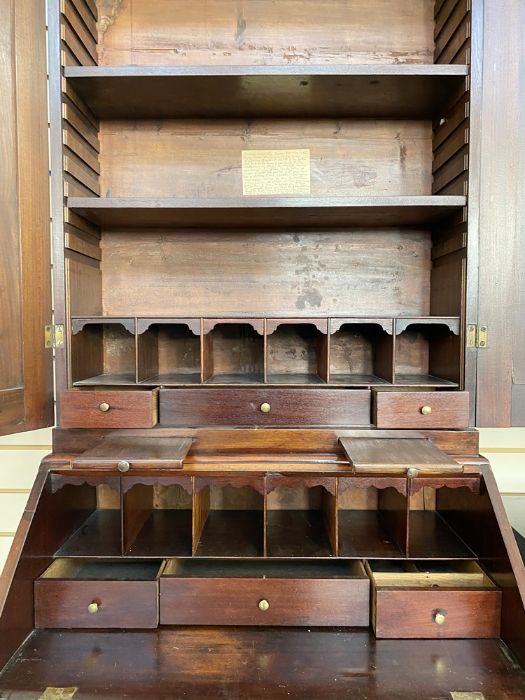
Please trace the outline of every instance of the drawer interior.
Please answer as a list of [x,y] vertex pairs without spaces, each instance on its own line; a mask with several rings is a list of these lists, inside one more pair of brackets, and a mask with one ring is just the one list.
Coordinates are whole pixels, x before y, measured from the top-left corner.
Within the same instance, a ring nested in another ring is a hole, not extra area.
[[385,561],[369,560],[367,565],[371,578],[377,588],[398,588],[433,589],[449,588],[454,589],[480,589],[495,590],[496,586],[476,561],[434,561],[430,560],[420,561]]
[[283,579],[331,579],[368,578],[363,565],[360,560],[350,561],[334,561],[326,560],[318,561],[296,560],[292,561],[272,560],[258,561],[204,560],[172,559],[166,562],[166,566],[162,572],[162,577],[201,578],[234,578],[265,579],[270,578]]
[[163,567],[163,562],[151,560],[133,561],[118,561],[58,558],[54,561],[37,580],[98,581],[156,581]]

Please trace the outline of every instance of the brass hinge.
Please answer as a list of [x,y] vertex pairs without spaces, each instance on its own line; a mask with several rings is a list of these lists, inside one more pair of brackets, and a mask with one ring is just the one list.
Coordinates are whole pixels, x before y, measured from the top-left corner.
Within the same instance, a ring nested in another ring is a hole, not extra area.
[[59,348],[64,346],[64,326],[61,324],[53,325],[46,325],[44,332],[45,343],[45,348]]
[[466,344],[467,348],[473,348],[486,349],[488,342],[488,327],[485,325],[467,324],[467,329]]

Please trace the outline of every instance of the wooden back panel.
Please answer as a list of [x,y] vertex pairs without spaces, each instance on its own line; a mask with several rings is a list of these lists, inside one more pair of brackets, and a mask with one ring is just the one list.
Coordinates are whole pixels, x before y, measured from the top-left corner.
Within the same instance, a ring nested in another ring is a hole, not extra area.
[[199,65],[216,64],[239,65],[371,63],[432,63],[433,43],[433,0],[373,0],[332,0],[328,6],[315,0],[286,0],[275,3],[259,0],[239,3],[234,0],[215,0],[204,5],[186,0],[179,0],[174,8],[172,0],[130,0],[124,3],[99,0],[100,28],[99,61],[105,65]]

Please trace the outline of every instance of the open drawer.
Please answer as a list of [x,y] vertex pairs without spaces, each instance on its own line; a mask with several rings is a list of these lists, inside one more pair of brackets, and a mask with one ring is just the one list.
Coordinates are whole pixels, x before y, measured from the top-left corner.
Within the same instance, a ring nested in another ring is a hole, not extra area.
[[160,623],[171,625],[260,625],[369,626],[369,581],[361,561],[344,562],[326,561],[311,562],[305,561],[222,561],[172,560],[167,563],[160,580]]
[[56,559],[34,583],[35,605],[35,626],[41,628],[155,628],[158,624],[158,577],[162,569],[162,563],[158,561],[108,561],[80,559]]
[[452,562],[448,561],[369,561],[365,564],[372,583],[372,622],[376,636],[380,638],[487,638],[498,637],[500,633],[501,603],[501,592],[475,561]]

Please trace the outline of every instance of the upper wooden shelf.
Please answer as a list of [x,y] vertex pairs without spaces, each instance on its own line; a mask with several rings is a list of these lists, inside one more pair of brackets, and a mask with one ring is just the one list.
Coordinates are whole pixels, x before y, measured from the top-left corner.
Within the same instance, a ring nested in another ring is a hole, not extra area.
[[421,64],[400,65],[270,66],[151,67],[133,66],[106,67],[102,66],[66,67],[63,72],[76,91],[86,102],[96,117],[104,119],[223,117],[380,117],[423,119],[440,117],[457,90],[462,88],[469,69],[467,65]]
[[466,196],[394,196],[376,197],[354,196],[350,197],[266,197],[192,198],[125,198],[69,197],[67,203],[69,208],[95,224],[107,228],[166,227],[195,227],[218,228],[247,227],[350,226],[377,227],[384,226],[416,226],[433,224],[466,205]]

